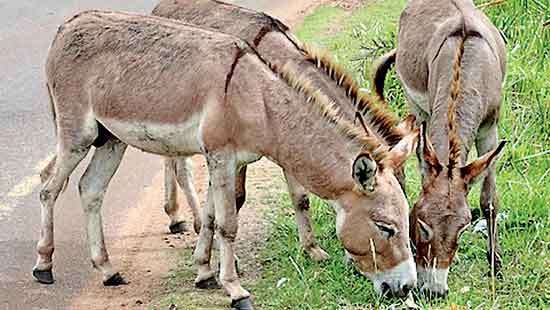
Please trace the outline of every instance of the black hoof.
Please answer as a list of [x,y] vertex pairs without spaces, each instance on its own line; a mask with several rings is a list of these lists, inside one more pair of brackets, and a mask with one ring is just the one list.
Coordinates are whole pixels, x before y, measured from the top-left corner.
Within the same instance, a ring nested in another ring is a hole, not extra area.
[[183,232],[187,231],[187,230],[186,226],[184,222],[180,222],[173,224],[169,226],[170,233],[175,234],[179,233],[183,233]]
[[195,287],[199,289],[219,289],[222,287],[221,286],[217,281],[215,277],[211,277],[211,278],[206,279],[195,283]]
[[238,300],[232,300],[231,304],[231,308],[233,309],[244,310],[254,310],[253,305],[251,300],[250,297],[246,297]]
[[54,282],[53,274],[51,269],[47,270],[42,270],[34,269],[33,271],[33,275],[36,280],[40,283],[45,284],[53,284]]
[[129,283],[117,272],[108,279],[109,280],[103,281],[103,285],[106,286],[114,286],[125,285]]

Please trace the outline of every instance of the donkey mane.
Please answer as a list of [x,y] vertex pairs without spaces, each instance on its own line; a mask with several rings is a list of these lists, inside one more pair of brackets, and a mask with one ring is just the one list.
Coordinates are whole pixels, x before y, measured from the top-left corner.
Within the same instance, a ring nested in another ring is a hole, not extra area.
[[370,126],[374,128],[384,139],[390,146],[396,145],[404,136],[402,132],[395,127],[399,121],[395,116],[380,106],[380,99],[374,98],[360,91],[360,87],[346,70],[340,64],[333,60],[329,53],[304,44],[303,47],[305,54],[307,60],[313,63],[319,68],[323,70],[337,85],[345,89],[346,95],[350,100],[355,108],[364,116],[368,116]]
[[462,35],[455,57],[453,67],[453,78],[451,84],[450,102],[448,109],[449,142],[449,159],[448,170],[451,171],[458,166],[461,154],[461,142],[457,131],[456,120],[455,121],[458,100],[460,95],[461,87],[461,64],[464,51],[465,37]]
[[319,90],[314,88],[311,81],[304,76],[300,76],[292,69],[290,64],[288,63],[280,67],[270,64],[271,69],[277,74],[292,88],[299,94],[305,96],[306,102],[311,104],[312,109],[323,119],[335,127],[338,133],[355,145],[369,152],[373,159],[383,168],[388,150],[387,146],[383,145],[376,137],[370,136],[357,126],[341,116],[341,112],[337,105]]

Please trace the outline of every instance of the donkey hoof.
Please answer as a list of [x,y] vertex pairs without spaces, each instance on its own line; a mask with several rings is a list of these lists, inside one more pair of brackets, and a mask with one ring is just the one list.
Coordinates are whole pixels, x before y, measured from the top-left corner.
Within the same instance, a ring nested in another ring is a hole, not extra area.
[[231,304],[231,308],[233,309],[244,310],[254,310],[253,305],[250,297],[246,297],[236,300],[232,300]]
[[183,232],[187,231],[187,229],[185,223],[182,221],[170,225],[169,228],[171,234],[183,233]]
[[195,287],[199,289],[209,289],[207,290],[214,289],[220,289],[221,287],[219,283],[217,281],[215,277],[211,277],[203,280],[201,280],[195,283]]
[[106,286],[114,286],[125,285],[129,283],[117,272],[108,279],[104,281],[103,280],[103,285]]
[[40,283],[45,284],[53,284],[54,282],[53,274],[51,269],[47,270],[43,270],[33,269],[33,275],[36,280]]

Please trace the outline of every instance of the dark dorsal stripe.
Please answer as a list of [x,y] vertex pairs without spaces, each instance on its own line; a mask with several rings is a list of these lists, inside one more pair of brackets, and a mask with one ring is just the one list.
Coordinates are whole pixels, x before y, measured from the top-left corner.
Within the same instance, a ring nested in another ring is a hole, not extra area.
[[237,52],[235,58],[227,75],[225,85],[225,93],[227,94],[228,89],[234,73],[236,67],[239,61],[247,52],[247,50],[237,45],[236,44]]
[[291,37],[289,36],[288,31],[290,30],[289,27],[279,20],[267,14],[263,13],[257,13],[260,14],[260,19],[263,21],[267,20],[268,22],[260,30],[256,36],[253,41],[254,46],[257,47],[261,42],[266,35],[271,32],[278,32],[285,36],[295,47],[297,49],[302,52],[305,52],[301,44]]

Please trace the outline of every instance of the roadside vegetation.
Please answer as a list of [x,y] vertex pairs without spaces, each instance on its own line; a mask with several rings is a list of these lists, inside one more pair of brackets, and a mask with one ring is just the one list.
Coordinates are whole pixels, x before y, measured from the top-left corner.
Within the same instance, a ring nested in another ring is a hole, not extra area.
[[[469,229],[462,238],[459,251],[449,277],[450,294],[446,300],[427,301],[421,298],[414,300],[419,308],[454,309],[541,309],[550,307],[550,62],[550,28],[542,25],[550,19],[550,2],[534,0],[507,0],[500,4],[488,6],[484,10],[496,26],[504,32],[508,41],[508,67],[500,125],[500,138],[509,141],[504,155],[499,162],[497,179],[503,217],[500,223],[500,235],[503,258],[503,278],[493,280],[487,275],[489,268],[485,259],[486,241],[482,233]],[[404,301],[381,299],[376,296],[369,281],[355,273],[354,268],[344,263],[343,250],[336,237],[334,213],[329,206],[317,199],[313,199],[312,212],[316,235],[321,245],[332,257],[325,263],[313,263],[300,248],[290,200],[286,194],[280,198],[276,212],[266,215],[272,224],[267,243],[261,257],[264,268],[261,279],[249,286],[255,296],[256,304],[263,309],[395,309],[406,308]],[[406,0],[372,1],[350,14],[338,8],[322,7],[313,12],[295,32],[302,41],[323,47],[331,51],[335,58],[347,68],[365,88],[369,88],[369,65],[373,59],[394,47],[399,16]],[[388,77],[386,93],[392,107],[400,116],[407,112],[405,98],[393,71]],[[416,199],[421,184],[416,169],[416,159],[412,157],[407,166],[408,192],[411,206]],[[470,205],[476,210],[479,206],[479,185],[470,194]],[[339,25],[330,22],[337,21]]]

